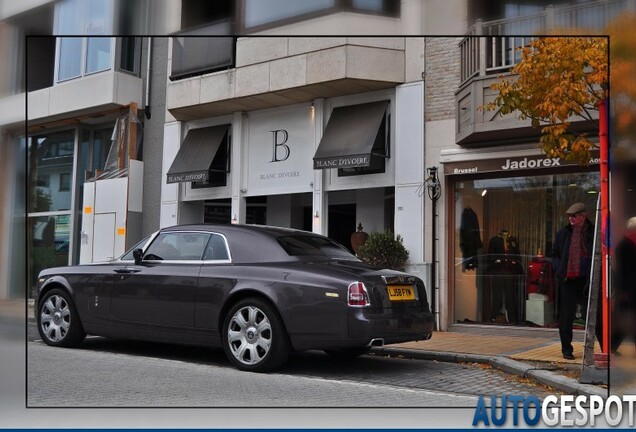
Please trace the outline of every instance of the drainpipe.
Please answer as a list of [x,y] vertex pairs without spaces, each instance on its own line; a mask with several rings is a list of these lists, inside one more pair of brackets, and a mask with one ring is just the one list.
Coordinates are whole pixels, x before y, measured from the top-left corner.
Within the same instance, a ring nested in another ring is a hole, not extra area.
[[147,60],[146,78],[144,110],[146,118],[151,119],[150,98],[151,71],[152,40],[152,37],[148,37]]
[[427,167],[428,177],[425,182],[427,187],[427,192],[428,196],[431,201],[431,236],[432,240],[431,245],[431,308],[435,321],[435,330],[440,329],[439,318],[439,312],[437,306],[438,292],[439,288],[437,284],[436,267],[438,259],[437,258],[437,201],[441,195],[441,185],[437,175],[438,167]]

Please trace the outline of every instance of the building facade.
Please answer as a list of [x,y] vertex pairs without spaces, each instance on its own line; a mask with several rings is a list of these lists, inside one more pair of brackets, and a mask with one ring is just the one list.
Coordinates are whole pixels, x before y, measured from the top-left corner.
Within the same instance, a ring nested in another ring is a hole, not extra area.
[[[467,324],[550,327],[555,323],[556,297],[544,264],[549,257],[553,235],[565,222],[564,211],[572,202],[582,201],[595,210],[599,191],[598,160],[594,158],[586,168],[543,157],[539,149],[537,131],[512,116],[502,117],[477,109],[495,96],[488,87],[519,60],[514,47],[524,44],[524,36],[578,24],[597,30],[618,14],[635,9],[633,0],[559,1],[548,7],[536,1],[355,1],[294,2],[294,7],[282,8],[283,0],[209,2],[84,2],[41,2],[24,10],[4,11],[4,24],[17,28],[17,39],[28,36],[23,54],[33,68],[28,75],[28,133],[26,138],[18,116],[4,125],[2,136],[13,144],[2,146],[7,162],[30,156],[22,174],[13,161],[2,168],[23,176],[29,192],[5,191],[1,198],[15,209],[25,206],[24,230],[28,233],[27,281],[7,285],[28,287],[40,267],[109,258],[160,227],[192,222],[257,223],[304,229],[324,234],[350,247],[349,238],[360,222],[366,232],[388,230],[401,235],[410,254],[409,270],[425,279],[440,329]],[[23,90],[0,100],[4,117],[10,118],[12,98],[25,100]],[[3,235],[1,259],[8,268],[14,244]],[[36,15],[48,25],[37,31],[23,25]],[[64,17],[83,13],[82,28],[66,28],[77,22]],[[124,28],[140,37],[106,37]],[[146,33],[170,35],[166,37],[141,37]],[[73,37],[35,37],[46,33]],[[623,205],[624,215],[636,210]],[[92,3],[107,5],[92,11]]]

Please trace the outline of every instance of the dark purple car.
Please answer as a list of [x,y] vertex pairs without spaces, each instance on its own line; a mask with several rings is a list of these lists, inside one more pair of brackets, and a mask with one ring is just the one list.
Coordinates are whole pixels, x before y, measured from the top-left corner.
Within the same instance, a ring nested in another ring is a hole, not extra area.
[[263,226],[201,224],[165,228],[143,240],[120,258],[109,262],[48,269],[41,272],[38,281],[37,322],[41,337],[48,345],[70,347],[82,342],[86,334],[222,347],[231,363],[241,370],[268,371],[283,365],[291,351],[318,349],[335,356],[354,357],[383,344],[430,339],[433,323],[423,282],[417,278],[398,271],[375,269],[363,263],[340,245],[323,236],[303,231]]

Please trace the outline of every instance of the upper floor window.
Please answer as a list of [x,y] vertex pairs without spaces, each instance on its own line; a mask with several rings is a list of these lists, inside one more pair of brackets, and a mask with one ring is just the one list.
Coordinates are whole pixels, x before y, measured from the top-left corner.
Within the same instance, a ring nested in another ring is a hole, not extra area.
[[241,31],[254,31],[286,24],[335,12],[350,11],[383,15],[397,17],[400,13],[400,2],[392,0],[241,0],[238,16]]
[[[56,8],[55,33],[65,37],[57,38],[56,73],[56,81],[58,82],[105,70],[112,69],[113,38],[104,36],[113,33],[114,0],[66,0],[59,3]],[[81,35],[85,35],[93,37],[77,37]]]
[[288,19],[294,17],[298,17],[321,11],[329,10],[335,8],[336,4],[336,0],[297,0],[293,1],[285,0],[244,0],[244,14],[243,18],[245,28],[250,28]]
[[171,80],[176,80],[234,67],[235,61],[235,39],[232,35],[232,23],[228,18],[207,25],[184,31],[177,34],[173,37],[172,54]]

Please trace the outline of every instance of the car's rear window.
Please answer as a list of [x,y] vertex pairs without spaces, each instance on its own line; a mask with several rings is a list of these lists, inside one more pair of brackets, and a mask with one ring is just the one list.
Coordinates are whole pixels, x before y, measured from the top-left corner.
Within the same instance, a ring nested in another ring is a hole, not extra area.
[[326,238],[311,236],[282,236],[277,239],[279,243],[289,256],[299,256],[320,255],[332,257],[337,257],[351,259],[357,259],[348,250],[339,244]]

